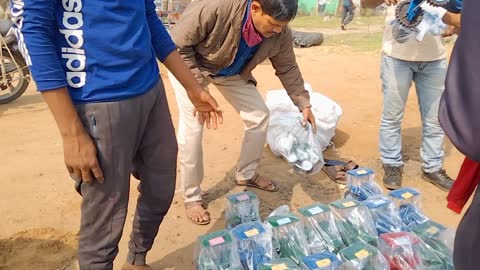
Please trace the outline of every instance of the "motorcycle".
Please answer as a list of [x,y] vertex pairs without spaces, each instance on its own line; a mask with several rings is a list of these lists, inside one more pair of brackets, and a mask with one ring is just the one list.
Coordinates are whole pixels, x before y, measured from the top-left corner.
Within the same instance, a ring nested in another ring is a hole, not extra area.
[[26,90],[31,80],[30,71],[22,54],[18,46],[12,26],[12,22],[8,19],[0,19],[0,43],[1,47],[0,54],[0,104],[6,104],[20,97]]

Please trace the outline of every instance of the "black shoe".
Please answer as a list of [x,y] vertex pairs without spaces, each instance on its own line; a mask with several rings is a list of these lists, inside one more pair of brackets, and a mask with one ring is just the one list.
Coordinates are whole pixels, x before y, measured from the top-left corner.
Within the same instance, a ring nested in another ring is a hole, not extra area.
[[445,191],[449,191],[451,188],[454,182],[446,173],[445,169],[441,169],[439,170],[434,172],[428,173],[424,171],[423,173],[423,177],[425,181],[429,182],[440,188],[441,190]]
[[343,23],[341,26],[341,30],[345,31],[346,29],[346,27]]
[[390,190],[394,190],[400,188],[402,185],[402,166],[394,166],[384,165],[383,167],[385,174],[384,173],[383,183],[384,187]]

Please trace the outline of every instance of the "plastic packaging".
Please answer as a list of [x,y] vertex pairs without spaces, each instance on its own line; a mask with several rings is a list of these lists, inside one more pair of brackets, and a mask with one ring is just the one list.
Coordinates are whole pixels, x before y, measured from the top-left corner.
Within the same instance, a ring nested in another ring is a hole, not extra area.
[[393,201],[388,197],[384,195],[374,195],[369,198],[362,203],[364,205],[368,208],[375,224],[376,230],[378,235],[381,235],[385,233],[398,232],[403,231],[403,223],[399,215],[398,209],[396,207]]
[[318,203],[306,207],[300,208],[299,211],[305,227],[305,232],[310,254],[318,253],[324,251],[328,251],[336,253],[345,247],[335,221],[334,215],[329,206]]
[[412,230],[415,225],[421,224],[429,220],[422,212],[421,207],[421,195],[416,189],[406,187],[399,189],[390,192],[389,195],[398,207],[400,217],[404,225],[404,230],[408,231]]
[[366,168],[358,168],[360,169],[351,170],[347,172],[346,177],[346,184],[348,189],[345,194],[345,198],[352,198],[359,201],[363,201],[367,199],[371,196],[379,194],[383,194],[381,187],[374,181],[375,175],[373,170]]
[[345,268],[350,270],[390,270],[389,264],[385,258],[378,249],[373,246],[363,242],[359,242],[339,251],[339,254],[342,259]]
[[421,240],[417,236],[412,233],[406,232],[396,232],[392,233],[386,233],[380,236],[379,245],[379,249],[386,258],[389,263],[392,270],[424,270],[425,268],[422,261],[421,250]]
[[258,270],[303,270],[298,266],[291,260],[287,258],[280,258],[282,259],[277,259],[272,261],[268,263],[265,263],[259,266]]
[[422,22],[416,27],[418,32],[416,36],[416,41],[423,41],[425,34],[429,34],[437,36],[441,35],[445,30],[447,26],[442,20],[444,13],[441,9],[432,6],[427,4],[422,4],[422,8],[424,11]]
[[272,245],[272,236],[270,232],[265,229],[261,223],[257,222],[250,222],[241,224],[232,229],[231,233],[236,240],[241,263],[244,270],[257,270],[259,265],[264,263],[269,262],[273,259],[274,253]]
[[[335,134],[336,127],[342,113],[341,107],[335,102],[329,98],[317,92],[314,92],[311,85],[305,82],[304,87],[310,94],[310,102],[312,106],[312,111],[316,121],[317,132],[314,137],[317,142],[320,151],[324,151],[330,144],[332,139]],[[303,118],[302,114],[294,104],[284,89],[280,90],[272,90],[267,92],[265,102],[270,112],[270,118],[267,136],[267,143],[271,148],[273,141],[276,137],[269,135],[274,135],[275,131],[282,128],[287,124],[287,128],[297,118]]]
[[444,263],[445,269],[454,269],[453,264],[453,250],[455,234],[453,230],[449,229],[444,226],[433,221],[429,221],[418,225],[413,228],[413,232],[420,238],[429,246],[434,249],[435,253],[441,258]]
[[319,146],[314,137],[312,127],[308,122],[305,128],[302,124],[302,118],[296,118],[295,120],[278,127],[278,129],[270,128],[267,134],[270,138],[269,143],[271,149],[274,154],[283,156],[288,162],[292,164],[297,171],[308,174],[315,174],[319,172],[324,165],[323,154]]
[[229,195],[227,197],[227,204],[226,215],[227,229],[233,228],[239,224],[247,222],[260,221],[259,206],[259,200],[256,194],[252,192],[248,191]]
[[273,239],[273,246],[281,258],[289,258],[298,265],[303,257],[308,255],[308,248],[304,231],[304,226],[300,219],[292,214],[286,214],[284,215],[279,215],[268,217],[267,220],[272,227]]
[[199,248],[197,249],[196,262],[196,270],[241,270],[243,269],[240,262],[237,245],[229,232],[224,230],[205,235],[199,237]]
[[374,222],[367,208],[357,201],[352,199],[344,199],[333,202],[330,204],[333,211],[335,213],[336,223],[344,243],[349,246],[361,241],[371,244],[372,246],[376,246],[377,236]]
[[302,266],[307,270],[336,270],[340,268],[342,264],[342,263],[336,255],[330,252],[323,252],[315,254],[303,258],[302,261]]

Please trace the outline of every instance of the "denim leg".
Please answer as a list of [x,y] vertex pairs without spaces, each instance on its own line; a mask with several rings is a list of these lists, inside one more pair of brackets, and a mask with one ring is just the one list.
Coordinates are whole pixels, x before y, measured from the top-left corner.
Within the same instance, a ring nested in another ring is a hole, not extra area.
[[404,115],[404,111],[410,87],[412,83],[413,77],[412,63],[407,61],[400,60],[383,55],[381,67],[381,73],[383,96],[383,109],[380,128],[380,151],[383,164],[393,166],[401,166],[403,163],[401,152],[401,125]]
[[424,162],[423,168],[426,173],[437,171],[443,167],[444,152],[443,147],[444,137],[444,133],[439,123],[438,119],[439,103],[443,92],[447,69],[447,62],[445,59],[437,61],[424,63],[420,64],[419,68],[414,77],[417,93],[419,100],[419,106],[422,118],[422,137],[421,156]]

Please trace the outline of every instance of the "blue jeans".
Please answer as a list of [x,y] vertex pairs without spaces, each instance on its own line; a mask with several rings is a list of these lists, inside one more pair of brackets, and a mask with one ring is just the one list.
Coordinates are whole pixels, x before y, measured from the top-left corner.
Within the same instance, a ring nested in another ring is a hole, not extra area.
[[438,111],[440,99],[443,92],[447,69],[447,62],[445,59],[431,62],[418,62],[404,61],[383,55],[381,67],[381,73],[383,96],[383,110],[380,129],[380,149],[383,165],[398,166],[403,165],[401,150],[401,125],[404,115],[405,106],[407,101],[409,90],[413,82],[415,82],[422,121],[422,133],[421,158],[424,160],[423,169],[426,173],[437,171],[443,167],[444,151],[443,152],[444,133],[438,121]]

